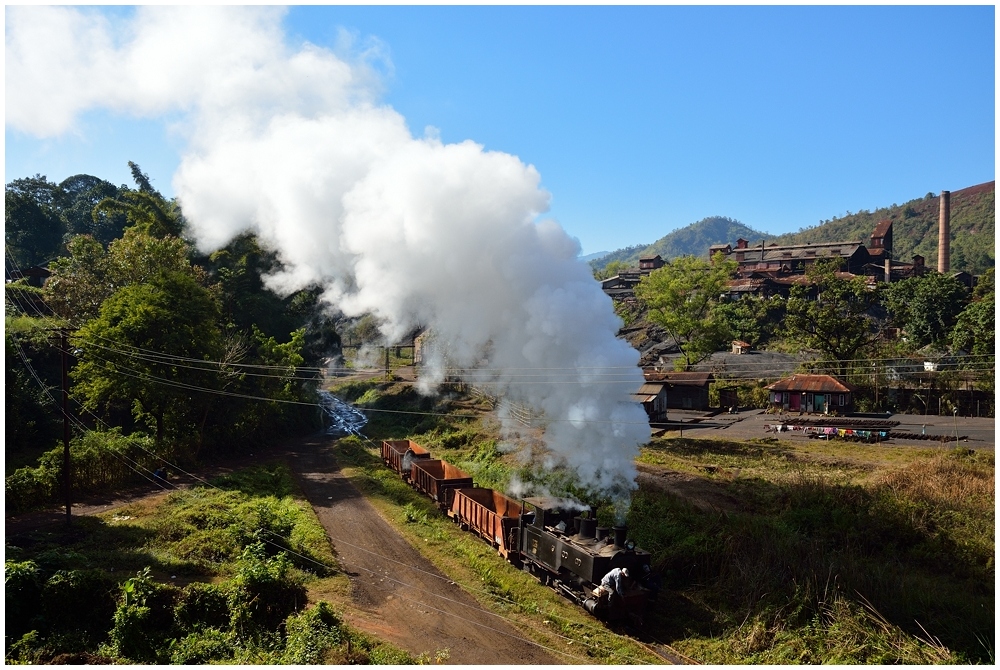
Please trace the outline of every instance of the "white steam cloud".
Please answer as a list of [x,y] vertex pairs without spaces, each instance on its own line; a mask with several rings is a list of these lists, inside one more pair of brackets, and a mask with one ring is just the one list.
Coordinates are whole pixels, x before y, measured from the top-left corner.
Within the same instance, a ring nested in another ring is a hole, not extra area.
[[[112,20],[90,10],[44,7],[9,7],[6,32],[7,124],[40,137],[69,132],[81,112],[100,107],[131,115],[157,117],[169,114],[189,142],[172,184],[198,242],[207,251],[248,230],[279,251],[287,270],[270,278],[270,286],[284,292],[320,283],[326,300],[349,316],[374,313],[390,341],[419,325],[432,328],[439,363],[474,369],[466,377],[542,414],[551,464],[568,466],[592,489],[620,496],[634,487],[634,457],[649,435],[644,411],[628,397],[642,382],[637,352],[615,336],[621,323],[586,265],[576,259],[580,247],[555,221],[538,219],[550,202],[536,170],[512,155],[489,151],[471,141],[446,145],[434,136],[414,137],[397,111],[378,103],[380,82],[363,57],[343,57],[310,44],[289,48],[281,27],[281,9],[140,7],[132,16]],[[424,382],[440,382],[446,370],[431,366]]]

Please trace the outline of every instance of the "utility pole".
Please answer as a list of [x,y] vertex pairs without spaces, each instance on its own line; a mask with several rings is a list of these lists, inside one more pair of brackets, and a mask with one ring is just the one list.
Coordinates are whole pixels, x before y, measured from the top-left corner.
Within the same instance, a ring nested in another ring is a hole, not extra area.
[[68,328],[58,328],[59,340],[59,347],[61,354],[62,411],[63,419],[63,494],[65,506],[67,524],[71,523],[71,496],[70,443],[71,435],[68,402],[69,387],[68,378],[68,341],[67,336]]
[[386,381],[390,381],[390,369],[389,346],[387,345],[384,346],[385,366],[385,377]]

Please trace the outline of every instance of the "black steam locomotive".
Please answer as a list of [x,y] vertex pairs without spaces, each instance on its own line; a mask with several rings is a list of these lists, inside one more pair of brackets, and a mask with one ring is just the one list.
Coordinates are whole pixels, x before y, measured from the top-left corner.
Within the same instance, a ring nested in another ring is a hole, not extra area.
[[[650,554],[636,547],[625,527],[599,528],[594,511],[570,499],[550,497],[529,497],[519,502],[495,490],[476,487],[471,477],[454,466],[432,458],[428,450],[409,440],[394,440],[382,442],[382,460],[417,489],[425,493],[450,517],[465,529],[476,533],[492,544],[509,562],[533,574],[542,582],[557,590],[602,620],[638,619],[657,592],[650,570]],[[613,583],[601,589],[602,582],[609,574]]]

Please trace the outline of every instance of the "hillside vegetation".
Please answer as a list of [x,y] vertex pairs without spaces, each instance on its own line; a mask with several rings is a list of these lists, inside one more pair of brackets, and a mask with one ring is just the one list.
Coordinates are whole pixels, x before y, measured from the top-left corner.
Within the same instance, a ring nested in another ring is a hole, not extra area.
[[[915,253],[923,255],[929,267],[936,267],[937,256],[940,195],[929,194],[902,204],[870,211],[864,210],[828,220],[819,225],[776,237],[773,241],[779,244],[791,244],[859,240],[867,244],[873,229],[883,219],[893,219],[894,253],[897,260],[909,261]],[[995,194],[994,181],[951,193],[950,204],[951,236],[951,269],[980,274],[995,264]]]
[[[895,259],[909,262],[914,254],[923,255],[929,267],[936,267],[940,195],[929,194],[904,203],[879,208],[873,211],[863,210],[828,219],[815,226],[805,227],[796,232],[775,236],[757,231],[733,219],[719,216],[710,217],[676,230],[647,246],[636,245],[614,251],[593,262],[594,269],[601,269],[613,261],[637,265],[639,257],[658,254],[666,261],[684,255],[704,256],[712,244],[734,243],[739,236],[754,242],[763,239],[779,244],[796,244],[858,240],[866,245],[877,223],[884,219],[893,219],[894,251]],[[995,264],[995,183],[989,182],[951,193],[951,269],[980,274]]]
[[709,246],[719,243],[732,242],[741,237],[753,240],[770,239],[770,235],[755,230],[735,220],[726,217],[712,216],[674,231],[647,246],[636,245],[614,251],[593,262],[593,267],[602,268],[614,260],[637,266],[640,257],[659,255],[666,261],[682,256],[707,254]]

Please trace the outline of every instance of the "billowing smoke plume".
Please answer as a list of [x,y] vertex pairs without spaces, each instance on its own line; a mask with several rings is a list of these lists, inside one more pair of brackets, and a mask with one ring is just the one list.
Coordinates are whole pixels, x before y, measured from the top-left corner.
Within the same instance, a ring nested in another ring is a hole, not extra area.
[[269,279],[271,287],[286,292],[320,283],[326,300],[349,316],[373,313],[390,342],[418,325],[432,329],[434,342],[424,383],[440,382],[448,366],[471,369],[461,375],[540,414],[551,466],[566,465],[595,490],[622,494],[633,487],[636,447],[649,437],[645,414],[628,396],[642,383],[635,350],[614,336],[621,323],[586,265],[576,259],[580,247],[555,221],[540,219],[550,202],[536,170],[510,154],[488,151],[471,141],[445,145],[433,136],[415,137],[397,111],[378,103],[379,81],[363,56],[342,57],[309,44],[289,49],[280,28],[281,11],[239,8],[144,8],[117,23],[76,9],[7,8],[7,120],[14,127],[41,135],[66,131],[80,112],[99,106],[136,115],[172,115],[189,143],[172,184],[200,246],[209,251],[248,229],[278,251],[287,269]]

